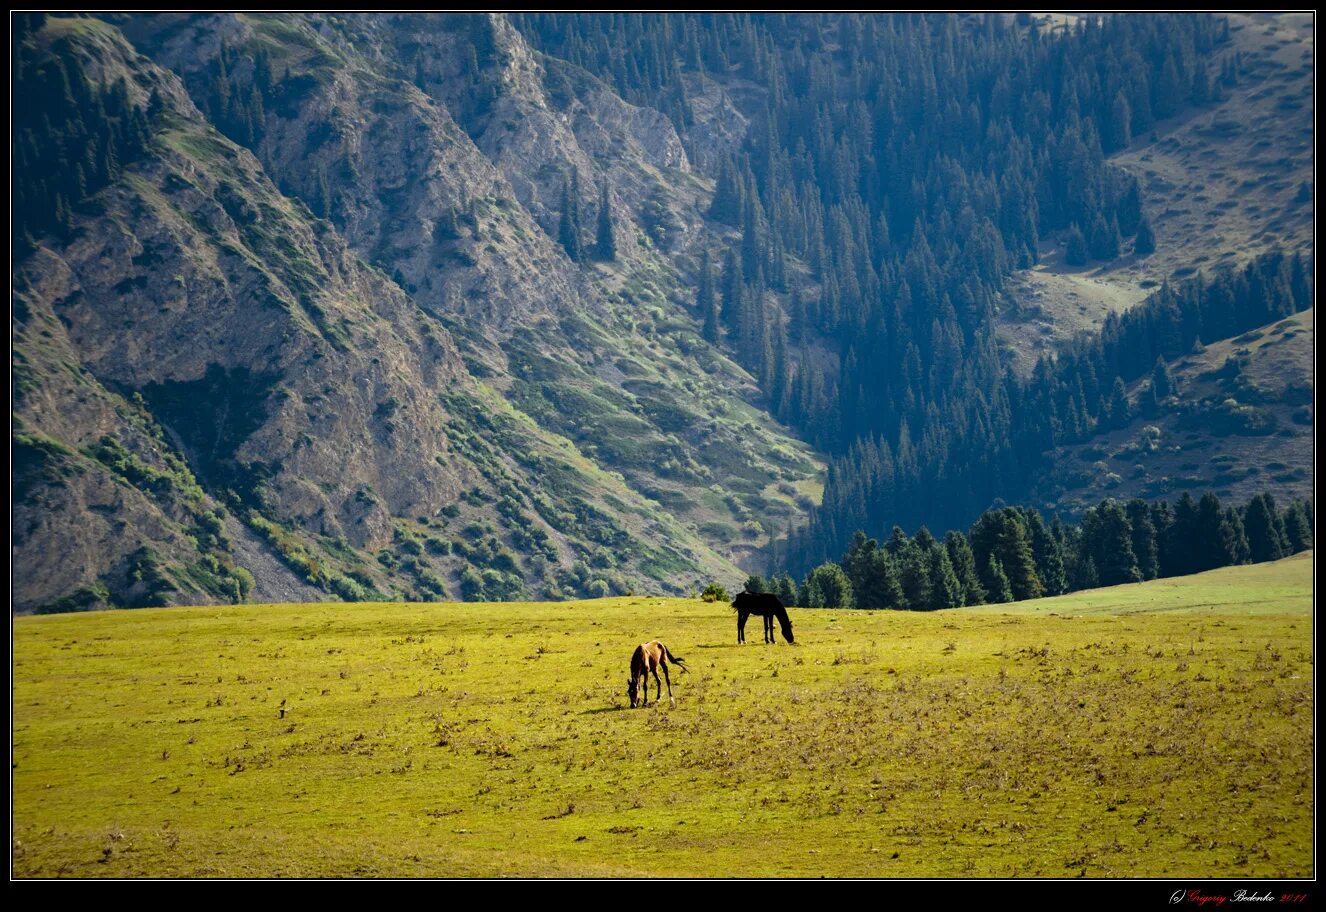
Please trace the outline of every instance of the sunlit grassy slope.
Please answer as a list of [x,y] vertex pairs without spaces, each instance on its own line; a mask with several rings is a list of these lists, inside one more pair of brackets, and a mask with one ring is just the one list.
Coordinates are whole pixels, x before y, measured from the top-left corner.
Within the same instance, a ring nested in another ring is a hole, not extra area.
[[[1312,876],[1312,562],[1309,556],[1024,604],[935,613],[794,611],[797,646],[751,643],[736,647],[733,615],[723,603],[637,598],[554,604],[262,605],[17,618],[14,622],[14,871],[19,876],[559,875]],[[676,706],[623,709],[627,662],[636,643],[660,637],[692,670],[673,679]]]

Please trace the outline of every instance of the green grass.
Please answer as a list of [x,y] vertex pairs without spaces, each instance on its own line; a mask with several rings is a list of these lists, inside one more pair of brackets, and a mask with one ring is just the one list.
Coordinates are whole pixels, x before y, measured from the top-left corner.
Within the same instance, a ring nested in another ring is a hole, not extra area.
[[[1308,557],[1018,605],[934,613],[794,611],[798,646],[752,644],[738,647],[728,606],[688,600],[632,598],[545,604],[274,605],[146,610],[14,619],[13,872],[18,876],[469,875],[1312,876],[1312,561]],[[624,709],[627,662],[635,644],[655,636],[686,659],[692,673],[673,677],[676,706]]]

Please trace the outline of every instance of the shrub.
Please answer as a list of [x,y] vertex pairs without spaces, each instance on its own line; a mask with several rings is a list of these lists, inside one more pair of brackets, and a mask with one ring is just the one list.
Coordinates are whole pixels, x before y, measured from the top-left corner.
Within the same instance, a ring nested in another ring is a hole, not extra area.
[[236,567],[231,573],[237,584],[241,598],[246,598],[252,591],[255,585],[255,580],[251,572],[245,568],[241,567]]
[[329,587],[338,597],[347,602],[356,602],[368,600],[368,593],[365,587],[346,576],[334,575],[329,582]]
[[719,583],[711,581],[701,593],[701,599],[706,602],[730,601],[728,591]]

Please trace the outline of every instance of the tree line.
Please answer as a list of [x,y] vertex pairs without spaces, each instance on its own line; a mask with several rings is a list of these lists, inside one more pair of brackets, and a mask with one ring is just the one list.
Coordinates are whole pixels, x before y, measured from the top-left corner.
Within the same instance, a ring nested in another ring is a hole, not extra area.
[[840,559],[815,566],[797,583],[789,572],[748,579],[748,590],[774,592],[788,606],[928,610],[1024,600],[1094,588],[1190,574],[1226,566],[1276,560],[1313,547],[1313,510],[1310,500],[1294,500],[1281,509],[1271,494],[1258,495],[1241,507],[1225,507],[1213,493],[1195,499],[1186,492],[1174,503],[1106,500],[1085,512],[1079,524],[1065,524],[1057,515],[1047,524],[1037,510],[1024,507],[1004,507],[983,512],[967,532],[949,531],[939,540],[924,525],[909,538],[898,525],[882,543],[858,530]]

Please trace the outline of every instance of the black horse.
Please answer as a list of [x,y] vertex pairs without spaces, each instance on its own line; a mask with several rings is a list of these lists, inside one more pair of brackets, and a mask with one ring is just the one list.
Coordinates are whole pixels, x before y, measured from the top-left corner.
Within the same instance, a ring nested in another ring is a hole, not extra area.
[[784,639],[789,643],[794,643],[792,627],[787,611],[777,596],[769,593],[752,593],[744,591],[737,595],[732,604],[738,615],[737,630],[739,643],[744,643],[744,627],[750,614],[760,615],[764,622],[765,643],[774,643],[776,640],[773,629],[773,620],[777,617]]

